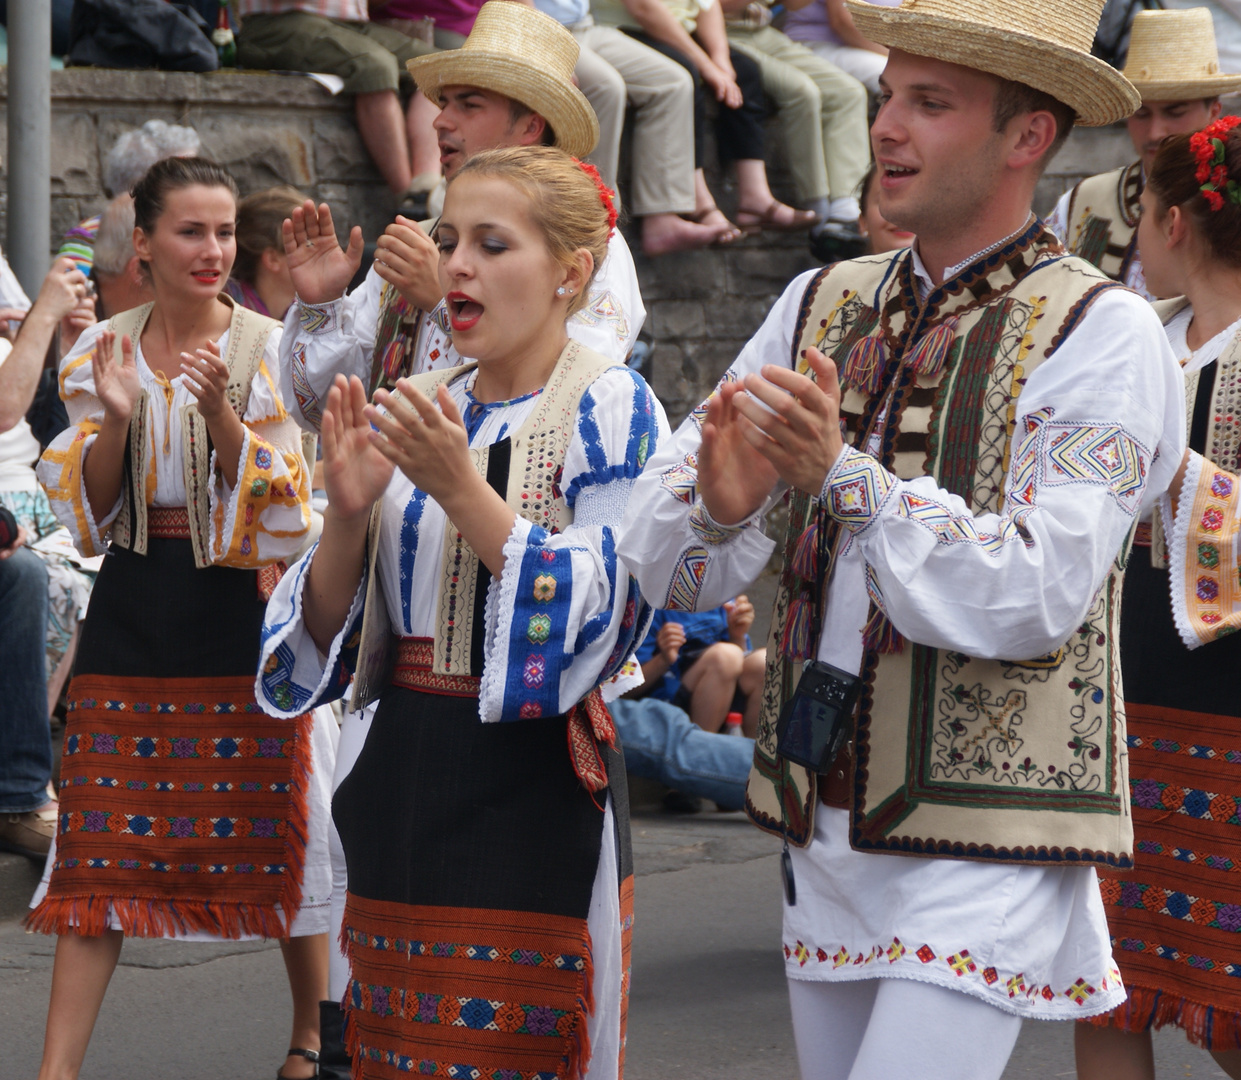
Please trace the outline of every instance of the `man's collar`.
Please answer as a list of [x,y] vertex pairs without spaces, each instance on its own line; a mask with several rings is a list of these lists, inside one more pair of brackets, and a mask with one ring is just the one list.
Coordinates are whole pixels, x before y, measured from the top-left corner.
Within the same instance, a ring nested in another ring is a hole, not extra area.
[[[1034,216],[1032,213],[1018,230],[973,254],[964,260],[944,269],[943,282],[948,282],[970,266],[980,261],[993,252],[1005,246],[1029,229]],[[921,297],[925,298],[936,286],[920,257],[917,240],[911,248],[912,267]]]

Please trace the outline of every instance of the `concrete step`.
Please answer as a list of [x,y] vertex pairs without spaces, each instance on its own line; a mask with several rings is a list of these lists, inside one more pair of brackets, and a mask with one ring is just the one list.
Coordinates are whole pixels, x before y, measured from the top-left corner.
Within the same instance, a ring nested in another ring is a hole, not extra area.
[[0,852],[0,921],[20,919],[26,914],[29,902],[39,882],[43,864],[16,854]]

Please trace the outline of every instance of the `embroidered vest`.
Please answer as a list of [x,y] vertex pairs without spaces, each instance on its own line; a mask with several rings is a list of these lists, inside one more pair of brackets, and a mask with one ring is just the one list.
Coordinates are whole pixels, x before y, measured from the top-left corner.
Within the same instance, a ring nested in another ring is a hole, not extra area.
[[1139,216],[1142,187],[1142,163],[1136,162],[1126,167],[1087,178],[1074,187],[1068,209],[1067,244],[1069,251],[1100,269],[1112,280],[1123,282],[1137,253],[1136,233]]
[[[587,388],[608,369],[619,365],[570,339],[529,416],[514,434],[494,444],[469,451],[475,467],[482,476],[507,474],[506,502],[518,515],[556,534],[573,522],[559,485],[564,457],[574,431],[580,401]],[[433,672],[445,675],[478,675],[472,664],[475,634],[481,632],[480,562],[477,555],[449,521],[445,528],[439,596],[435,623]],[[358,709],[375,700],[387,686],[391,676],[393,638],[390,617],[377,583],[379,528],[383,499],[376,501],[369,526],[366,604],[350,708]],[[410,382],[431,398],[438,388],[477,366],[470,364],[413,376]]]
[[[857,850],[1016,862],[1103,862],[1128,865],[1131,842],[1118,643],[1122,554],[1102,585],[1081,627],[1051,656],[992,661],[908,641],[890,652],[868,644],[855,734],[851,842]],[[1120,287],[1080,260],[1071,258],[1037,221],[1021,237],[987,256],[920,301],[908,253],[869,257],[829,267],[812,281],[802,301],[793,361],[805,372],[800,350],[813,345],[834,359],[843,374],[842,417],[853,445],[870,450],[902,480],[928,474],[980,514],[1002,512],[1015,433],[1017,400],[1028,377],[1070,334],[1102,291]],[[781,652],[793,609],[813,591],[813,581],[799,576],[798,539],[815,516],[810,499],[794,493],[773,620],[761,720],[746,806],[757,825],[803,846],[811,841],[817,777],[776,755],[775,720],[796,685],[801,665]],[[1016,477],[1034,473],[1033,440],[1029,463],[1017,463]],[[892,389],[886,426],[878,417]],[[872,604],[872,626],[884,620]]]
[[[151,475],[148,415],[150,406],[148,391],[143,390],[133,408],[127,445],[121,509],[111,528],[112,541],[143,556],[147,551],[147,505],[154,492],[146,489]],[[182,462],[190,532],[196,567],[212,565],[209,549],[210,440],[206,424],[193,401],[181,408]],[[261,363],[270,333],[280,323],[237,304],[225,293],[219,298],[232,307],[225,360],[230,372],[225,396],[239,417],[243,417],[249,400],[252,381]],[[128,335],[136,345],[155,304],[151,303],[113,315],[108,325],[115,332],[114,359],[118,365],[122,360],[122,338]]]

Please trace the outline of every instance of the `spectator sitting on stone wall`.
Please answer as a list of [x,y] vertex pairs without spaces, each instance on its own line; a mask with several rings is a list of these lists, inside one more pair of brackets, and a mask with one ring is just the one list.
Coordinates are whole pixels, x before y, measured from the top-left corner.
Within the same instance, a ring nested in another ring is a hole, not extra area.
[[[862,83],[872,95],[879,95],[879,78],[885,66],[888,50],[866,39],[858,32],[844,0],[792,0],[784,5],[789,12],[781,29],[792,40],[804,45],[817,55]],[[881,6],[897,6],[900,0],[870,0]]]
[[0,850],[15,851],[40,861],[47,854],[55,828],[57,801],[49,796],[52,762],[49,715],[69,669],[79,622],[84,615],[93,575],[85,571],[66,531],[58,525],[32,467],[41,449],[24,417],[33,400],[48,349],[59,324],[86,293],[86,278],[66,259],[60,259],[46,277],[35,305],[28,312],[14,345],[0,340],[0,504],[12,513],[20,526],[16,542],[0,552],[0,752]]
[[[141,127],[123,133],[113,145],[105,160],[102,181],[105,193],[110,198],[128,193],[154,163],[165,158],[175,156],[189,157],[197,155],[200,148],[200,138],[192,128],[167,123],[162,120],[149,120]],[[94,215],[67,232],[57,256],[69,256],[82,273],[89,275],[92,267],[97,233],[100,225],[100,215]]]
[[226,290],[237,302],[264,315],[281,320],[297,296],[282,239],[282,222],[307,201],[305,194],[290,186],[277,186],[247,196],[238,203],[236,230],[237,255]]
[[435,45],[370,21],[366,0],[238,0],[237,11],[241,18],[237,58],[239,67],[328,73],[344,80],[343,92],[353,97],[355,116],[362,142],[389,189],[400,199],[401,212],[416,219],[425,216],[427,198],[440,181],[441,167],[433,129],[436,108],[414,91],[403,110],[398,91],[414,89],[404,66],[408,60],[437,50]]
[[[597,114],[601,139],[590,157],[609,186],[616,189],[622,131],[628,105],[633,105],[632,146],[633,164],[629,212],[642,220],[642,248],[649,257],[737,239],[741,234],[716,206],[704,181],[698,184],[693,156],[694,91],[692,78],[681,65],[611,26],[595,25],[588,0],[535,0],[535,6],[568,28],[582,48],[574,71],[578,84]],[[620,0],[635,13],[656,0]]]
[[[764,157],[764,124],[766,105],[758,66],[747,56],[730,49],[719,5],[712,0],[648,0],[626,4],[619,0],[592,0],[591,13],[598,22],[623,29],[625,33],[676,61],[690,73],[694,83],[694,152],[699,213],[694,216],[705,223],[717,221],[711,209],[701,210],[703,206],[715,208],[704,178],[708,91],[720,104],[715,125],[717,148],[721,166],[734,165],[738,191],[737,219],[743,232],[756,232],[763,228],[784,231],[808,230],[821,219],[813,210],[797,210],[777,200],[769,188]],[[826,180],[820,194],[826,195]]]
[[630,694],[635,698],[649,696],[670,702],[686,710],[695,724],[706,732],[720,732],[730,711],[742,712],[742,733],[753,739],[757,729],[764,674],[766,649],[753,649],[747,634],[756,614],[747,596],[741,595],[718,608],[702,612],[656,610],[649,632],[636,654],[644,680],[642,687]]

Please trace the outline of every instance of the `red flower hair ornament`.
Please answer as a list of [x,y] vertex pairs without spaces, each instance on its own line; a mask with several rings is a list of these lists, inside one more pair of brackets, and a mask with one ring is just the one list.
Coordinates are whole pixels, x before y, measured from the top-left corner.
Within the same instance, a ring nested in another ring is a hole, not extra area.
[[1230,131],[1241,123],[1241,116],[1228,116],[1220,118],[1204,129],[1190,136],[1189,145],[1197,165],[1195,177],[1200,185],[1200,191],[1213,213],[1222,209],[1226,199],[1236,205],[1241,206],[1241,185],[1229,178],[1226,162],[1226,149],[1224,139]]
[[609,241],[614,230],[618,219],[618,214],[615,204],[615,193],[602,179],[596,167],[578,159],[574,159],[578,166],[594,183],[599,194],[600,200],[606,211],[609,229]]

